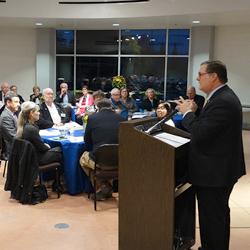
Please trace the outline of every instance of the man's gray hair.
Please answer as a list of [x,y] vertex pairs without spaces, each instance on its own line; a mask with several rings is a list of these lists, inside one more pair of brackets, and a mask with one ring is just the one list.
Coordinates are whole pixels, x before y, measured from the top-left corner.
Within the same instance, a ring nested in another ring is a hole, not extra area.
[[53,90],[50,88],[46,88],[44,89],[43,90],[43,94],[44,96],[46,92],[47,93],[49,90],[51,93],[51,90],[53,94]]
[[113,88],[111,91],[111,95],[117,92],[121,93],[119,92],[121,91],[117,88]]
[[12,98],[17,97],[18,97],[16,93],[12,91],[8,91],[5,95],[4,100],[5,105],[9,99],[9,101],[12,101]]

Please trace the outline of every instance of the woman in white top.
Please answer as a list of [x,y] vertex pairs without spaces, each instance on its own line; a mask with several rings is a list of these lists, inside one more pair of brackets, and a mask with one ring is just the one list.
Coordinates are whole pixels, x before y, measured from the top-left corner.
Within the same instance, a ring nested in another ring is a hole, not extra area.
[[[162,118],[166,117],[171,111],[171,105],[167,102],[160,102],[158,105],[157,110],[156,108],[156,113],[157,117]],[[175,125],[172,119],[171,119],[167,121],[166,122],[167,125],[175,127]]]

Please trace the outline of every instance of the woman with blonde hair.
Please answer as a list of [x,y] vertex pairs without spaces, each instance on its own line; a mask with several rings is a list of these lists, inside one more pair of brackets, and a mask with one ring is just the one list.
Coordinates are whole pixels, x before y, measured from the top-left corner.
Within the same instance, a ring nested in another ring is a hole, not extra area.
[[42,100],[42,93],[40,93],[40,87],[38,86],[34,86],[33,89],[33,94],[30,95],[30,101],[31,101],[37,104],[41,104]]
[[40,111],[39,113],[39,106],[33,102],[29,101],[27,101],[21,104],[21,111],[18,118],[17,132],[16,137],[19,138],[27,140],[32,143],[36,151],[38,159],[39,164],[41,165],[48,164],[54,162],[61,162],[62,158],[61,150],[60,147],[54,148],[50,148],[49,144],[44,144],[39,134],[39,129],[35,122],[39,120]]

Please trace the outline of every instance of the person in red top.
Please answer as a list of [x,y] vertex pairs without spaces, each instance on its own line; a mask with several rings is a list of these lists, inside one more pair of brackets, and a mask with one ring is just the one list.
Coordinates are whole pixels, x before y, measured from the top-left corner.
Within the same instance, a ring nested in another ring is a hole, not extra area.
[[78,103],[76,104],[78,108],[76,112],[77,118],[77,120],[81,120],[84,115],[85,115],[86,111],[88,111],[88,108],[94,105],[94,100],[92,95],[88,93],[88,87],[87,85],[83,85],[82,90],[82,94],[83,94]]

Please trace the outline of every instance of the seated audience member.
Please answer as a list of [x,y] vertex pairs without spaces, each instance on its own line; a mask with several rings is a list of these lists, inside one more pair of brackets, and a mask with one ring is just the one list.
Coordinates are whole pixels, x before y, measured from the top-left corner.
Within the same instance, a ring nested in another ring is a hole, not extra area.
[[9,86],[8,82],[3,82],[1,85],[0,97],[0,101],[4,102],[4,98],[6,94],[9,90]]
[[9,86],[8,82],[4,82],[1,84],[0,99],[0,116],[5,107],[4,106],[4,98],[6,94],[9,90]]
[[94,100],[92,95],[88,93],[88,86],[84,85],[83,84],[82,91],[83,95],[80,99],[78,103],[76,105],[78,108],[76,112],[77,117],[81,119],[85,114],[89,107],[93,106],[94,104]]
[[129,114],[133,114],[132,113],[137,111],[137,108],[136,103],[133,99],[129,97],[129,92],[127,88],[125,87],[123,88],[122,88],[120,92],[121,94],[121,98],[120,100],[123,106],[125,107]]
[[33,89],[33,94],[30,95],[30,101],[31,101],[39,105],[40,104],[42,103],[42,93],[40,93],[40,87],[38,86],[34,86]]
[[[166,102],[160,102],[156,110],[156,113],[157,117],[161,118],[161,119],[165,117],[171,113],[171,107],[170,103]],[[169,120],[165,122],[168,125],[175,127],[175,125],[172,119]]]
[[196,94],[196,90],[195,87],[191,86],[190,85],[187,89],[187,90],[186,94],[188,99],[192,100],[197,106],[197,109],[195,113],[196,116],[200,116],[199,115],[203,107],[205,100],[205,98],[203,96],[199,95]]
[[121,95],[120,90],[117,88],[113,88],[111,91],[111,96],[110,100],[111,100],[112,107],[115,111],[116,113],[121,114],[126,120],[128,114],[127,114],[125,106],[123,105],[120,99]]
[[14,84],[10,86],[10,91],[13,91],[19,98],[20,103],[21,105],[24,101],[23,97],[17,93],[17,86]]
[[63,105],[64,107],[70,105],[75,106],[75,97],[73,91],[69,91],[68,88],[68,84],[64,82],[60,84],[60,91],[56,93],[56,98],[55,102]]
[[142,107],[143,109],[148,111],[152,111],[156,109],[159,103],[159,100],[155,98],[155,93],[154,89],[150,88],[148,88],[145,93],[146,97],[143,101],[142,103]]
[[44,101],[40,106],[40,117],[37,123],[40,129],[44,129],[49,128],[55,125],[55,126],[59,126],[63,123],[68,122],[70,121],[70,117],[65,113],[63,108],[53,102],[54,98],[53,91],[51,88],[47,88],[43,90]]
[[105,98],[105,93],[103,92],[104,91],[98,90],[94,92],[92,96],[93,96],[93,98],[95,110],[97,110],[96,103],[97,105],[97,102]]
[[[118,135],[120,122],[125,121],[125,119],[118,114],[112,110],[111,101],[105,98],[98,101],[97,104],[98,112],[89,116],[88,122],[86,128],[84,136],[85,145],[87,151],[84,152],[81,158],[80,163],[83,169],[88,176],[90,172],[90,178],[93,185],[93,179],[94,159],[93,152],[100,146],[104,144],[109,144],[118,143]],[[97,194],[97,200],[103,200],[112,197],[112,187],[109,182],[104,182],[102,183],[96,183],[99,190]]]
[[33,102],[29,101],[25,102],[21,105],[21,111],[18,118],[18,124],[16,137],[30,141],[33,145],[37,153],[38,159],[39,164],[42,165],[48,164],[54,162],[60,162],[62,158],[60,147],[59,147],[55,150],[50,148],[49,144],[44,144],[39,134],[39,129],[37,125],[35,124],[39,119],[40,114],[39,107],[38,105]]
[[[28,101],[21,104],[21,111],[18,118],[17,128],[17,132],[16,137],[29,141],[33,145],[36,152],[39,165],[44,165],[55,162],[62,162],[62,153],[60,147],[56,147],[52,148],[47,144],[43,143],[42,139],[39,134],[39,127],[35,124],[39,119],[40,114],[39,110],[39,106],[33,102]],[[52,183],[52,188],[55,192],[58,188],[61,193],[63,193],[63,188],[60,183],[58,187],[56,186],[56,182]],[[60,172],[63,172],[61,166]]]
[[5,101],[5,107],[0,117],[0,122],[2,137],[4,141],[6,147],[6,151],[7,155],[9,155],[11,148],[14,136],[16,135],[17,127],[17,117],[15,113],[17,112],[20,106],[19,99],[19,98],[14,92],[10,91],[5,94],[4,103]]

